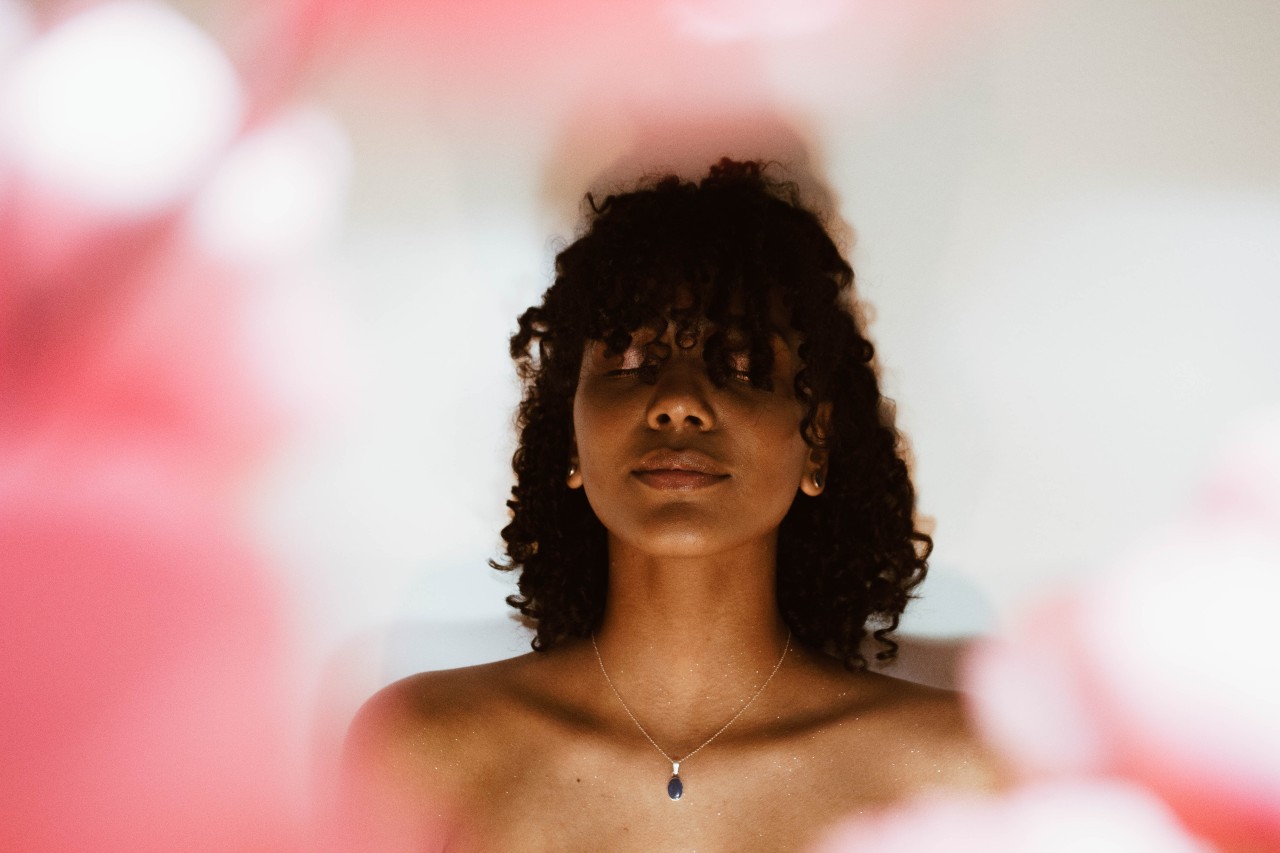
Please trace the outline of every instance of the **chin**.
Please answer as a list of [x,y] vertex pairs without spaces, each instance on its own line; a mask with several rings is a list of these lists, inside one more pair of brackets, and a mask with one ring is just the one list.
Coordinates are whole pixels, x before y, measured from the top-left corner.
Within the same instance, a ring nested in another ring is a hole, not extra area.
[[739,535],[729,536],[723,526],[687,518],[673,520],[665,520],[647,525],[626,538],[637,548],[656,557],[673,558],[703,558],[726,552],[742,545],[745,541],[738,530],[733,532]]

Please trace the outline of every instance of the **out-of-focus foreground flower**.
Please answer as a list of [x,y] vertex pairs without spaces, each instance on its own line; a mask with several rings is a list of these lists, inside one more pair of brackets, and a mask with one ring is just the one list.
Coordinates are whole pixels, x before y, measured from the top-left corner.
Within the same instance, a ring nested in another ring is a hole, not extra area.
[[948,853],[1032,853],[1207,853],[1212,848],[1188,836],[1165,804],[1142,788],[1118,782],[1100,781],[1029,784],[999,798],[943,798],[922,800],[840,828],[815,849],[819,853],[923,853],[942,850]]
[[0,644],[5,700],[0,706],[0,848],[7,850],[198,851],[311,849],[305,845],[305,771],[297,696],[289,695],[287,597],[244,531],[239,506],[247,479],[288,425],[316,401],[300,399],[279,341],[298,338],[285,324],[277,337],[262,335],[261,312],[278,310],[280,291],[298,283],[306,252],[337,219],[346,157],[341,136],[323,116],[297,108],[278,109],[256,121],[235,69],[213,42],[169,8],[144,1],[93,5],[43,30],[17,3],[2,2],[0,48]]
[[965,680],[979,727],[1022,782],[1012,792],[989,800],[926,802],[842,828],[822,850],[1079,850],[1154,851],[1212,849],[1240,851],[1280,850],[1280,697],[1274,657],[1280,638],[1274,607],[1280,596],[1280,416],[1272,415],[1237,433],[1184,518],[1134,547],[1133,553],[1109,571],[1030,612],[1013,631],[979,646],[969,658]]

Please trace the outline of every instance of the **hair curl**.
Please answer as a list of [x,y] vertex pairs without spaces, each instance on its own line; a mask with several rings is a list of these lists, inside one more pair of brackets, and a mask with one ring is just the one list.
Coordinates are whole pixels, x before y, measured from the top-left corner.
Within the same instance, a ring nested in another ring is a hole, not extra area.
[[[819,498],[797,497],[779,528],[776,587],[779,610],[797,640],[837,656],[851,669],[867,667],[860,648],[871,624],[882,647],[876,659],[892,660],[898,647],[888,636],[924,575],[933,541],[915,526],[915,498],[890,400],[881,395],[873,360],[874,350],[851,311],[853,272],[817,216],[800,204],[797,187],[768,178],[763,164],[725,159],[697,184],[670,175],[635,191],[607,196],[600,204],[588,194],[588,226],[584,234],[557,255],[555,280],[539,304],[524,311],[509,346],[525,391],[518,411],[511,521],[502,531],[508,561],[490,563],[495,569],[520,571],[519,592],[506,601],[537,627],[532,647],[542,652],[569,638],[588,636],[602,620],[608,586],[606,532],[581,491],[568,488],[565,481],[573,443],[572,409],[585,343],[596,339],[619,351],[639,327],[662,323],[680,287],[694,290],[696,311],[722,330],[732,322],[746,331],[753,385],[769,386],[773,301],[780,297],[791,326],[802,338],[795,393],[806,409],[800,428],[808,444],[828,450],[828,484]],[[711,380],[722,385],[728,372],[728,346],[718,331],[703,348]],[[814,426],[820,403],[830,403],[829,430]],[[735,295],[746,316],[728,313]]]

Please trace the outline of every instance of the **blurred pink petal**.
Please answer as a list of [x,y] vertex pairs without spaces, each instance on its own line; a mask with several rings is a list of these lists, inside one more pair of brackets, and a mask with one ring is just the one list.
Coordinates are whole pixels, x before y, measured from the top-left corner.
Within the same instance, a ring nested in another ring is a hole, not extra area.
[[[239,531],[235,500],[245,475],[260,457],[277,423],[248,364],[234,357],[245,305],[243,286],[172,241],[174,229],[159,228],[142,245],[111,258],[109,232],[103,235],[100,276],[50,280],[2,316],[10,336],[2,364],[0,450],[0,647],[5,650],[6,703],[0,711],[0,747],[6,766],[0,848],[31,850],[288,850],[299,828],[298,779],[287,754],[283,601]],[[120,230],[122,242],[137,239],[133,229]]]
[[1044,774],[1095,771],[1106,766],[1114,747],[1096,720],[1096,712],[1080,684],[1089,661],[1081,660],[1076,646],[1062,640],[1073,632],[1074,602],[1064,598],[1036,608],[1020,622],[1011,635],[983,640],[973,645],[965,666],[964,685],[980,701],[978,720],[988,741],[1022,774],[1033,777]]
[[1118,781],[1041,783],[988,799],[966,798],[920,800],[872,817],[848,821],[815,848],[815,853],[1054,853],[1206,853],[1213,849],[1185,832],[1165,805],[1141,788]]
[[1280,697],[1275,659],[1280,640],[1274,609],[1280,597],[1280,555],[1275,538],[1246,530],[1191,530],[1177,531],[1097,586],[1081,611],[1075,644],[1091,662],[1087,688],[1099,701],[1098,711],[1116,746],[1111,765],[1162,793],[1194,825],[1225,839],[1258,839],[1280,848]]
[[650,99],[679,107],[690,102],[715,109],[751,104],[762,108],[776,105],[781,89],[800,85],[799,100],[815,80],[827,91],[875,97],[921,69],[930,69],[1002,11],[1020,0],[986,0],[965,5],[923,0],[887,4],[864,0],[812,0],[788,5],[751,0],[624,0],[608,3],[569,0],[510,3],[503,0],[481,0],[463,5],[435,0],[290,0],[268,10],[259,40],[279,47],[271,55],[253,47],[246,51],[254,88],[263,99],[314,64],[368,67],[468,107],[471,114],[537,105],[548,110],[611,96],[615,102]]
[[[262,347],[259,275],[266,266],[279,278],[334,225],[342,181],[325,173],[345,155],[325,121],[298,112],[232,148],[242,131],[241,96],[229,63],[208,39],[163,5],[130,2],[104,4],[73,15],[19,52],[3,85],[0,145],[0,421],[0,643],[6,699],[0,710],[0,849],[42,851],[286,851],[307,849],[304,714],[291,689],[284,597],[242,526],[243,487],[296,411],[282,400],[280,371]],[[252,219],[255,236],[201,229],[194,222],[224,222],[238,215]],[[295,167],[273,188],[261,180],[283,158]],[[274,193],[248,192],[254,177]],[[206,200],[198,216],[189,212],[194,196]]]
[[[852,3],[847,0],[804,0],[783,5],[767,0],[670,0],[665,5],[665,11],[679,32],[711,42],[725,42],[753,38],[785,38],[817,32],[835,23],[851,12]],[[902,8],[908,4],[899,4],[888,8]],[[866,13],[866,8],[857,10]]]
[[0,645],[4,650],[6,701],[0,708],[0,750],[7,768],[0,783],[0,848],[7,850],[161,851],[286,850],[301,826],[296,769],[287,760],[281,600],[249,550],[228,532],[227,523],[180,482],[155,473],[150,482],[127,482],[128,472],[123,477],[76,481],[8,482],[0,503]]
[[11,465],[44,470],[49,477],[72,477],[87,464],[91,468],[104,459],[158,460],[192,478],[192,487],[216,496],[235,484],[280,424],[279,417],[241,343],[246,301],[244,283],[174,239],[172,229],[150,235],[149,243],[112,258],[110,242],[85,258],[83,278],[50,282],[46,290],[17,299],[0,315],[8,336],[0,365],[4,403],[9,412],[0,434],[0,446],[7,446]]
[[1246,432],[1249,438],[1225,453],[1193,515],[1138,548],[1135,555],[1081,589],[1035,612],[1007,637],[979,647],[969,664],[966,679],[982,729],[1012,764],[1029,776],[1081,773],[1119,774],[1145,785],[1169,802],[1189,826],[1229,848],[1280,850],[1280,693],[1275,676],[1275,650],[1280,647],[1280,624],[1274,617],[1274,602],[1280,599],[1280,528],[1274,524],[1280,491],[1280,420],[1268,418]]

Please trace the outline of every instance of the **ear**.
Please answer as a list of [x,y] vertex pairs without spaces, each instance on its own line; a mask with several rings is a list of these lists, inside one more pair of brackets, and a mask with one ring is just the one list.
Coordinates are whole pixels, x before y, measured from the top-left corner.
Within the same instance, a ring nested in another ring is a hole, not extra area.
[[[816,497],[822,493],[826,486],[829,463],[829,452],[824,446],[810,447],[809,456],[799,490],[811,497]],[[818,405],[813,422],[813,431],[818,440],[824,442],[830,434],[831,416],[831,404],[824,401]]]
[[817,497],[825,490],[828,467],[828,456],[825,450],[815,449],[810,452],[810,459],[806,465],[805,472],[800,484],[800,490],[810,497]]
[[569,463],[565,482],[569,489],[577,489],[583,487],[583,480],[580,468],[576,443],[576,439],[574,439],[571,450]]

